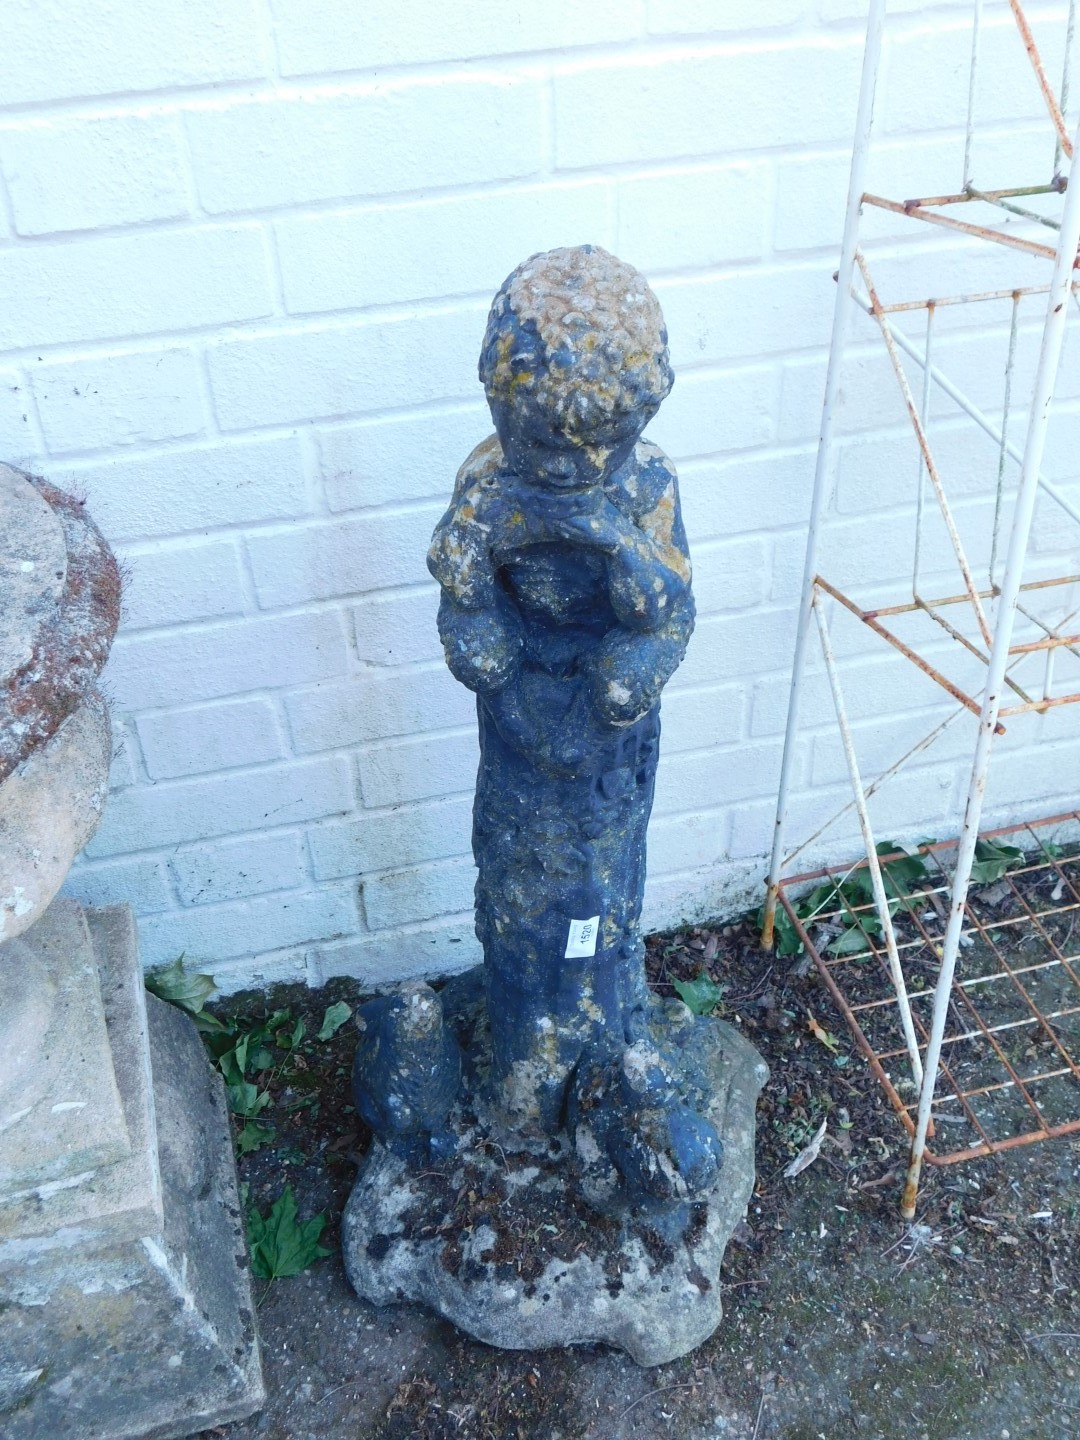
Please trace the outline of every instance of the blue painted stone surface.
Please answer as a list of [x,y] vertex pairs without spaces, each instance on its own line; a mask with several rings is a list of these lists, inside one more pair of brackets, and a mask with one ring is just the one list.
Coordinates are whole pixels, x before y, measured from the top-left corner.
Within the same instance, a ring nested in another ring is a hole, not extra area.
[[[448,666],[476,694],[481,753],[474,812],[477,932],[483,946],[486,1011],[483,1074],[468,1070],[488,1125],[520,1145],[542,1145],[570,1130],[598,1203],[677,1207],[717,1183],[724,1147],[684,1066],[685,1028],[670,1044],[657,1032],[645,978],[640,916],[646,869],[646,836],[659,752],[661,691],[682,659],[694,625],[691,570],[674,465],[641,435],[673,383],[661,309],[641,274],[601,249],[584,245],[532,257],[510,275],[493,301],[478,367],[497,432],[473,451],[459,471],[452,500],[433,537],[427,564],[442,590],[438,621]],[[379,1001],[361,1043],[356,1078],[359,1110],[397,1154],[416,1153],[417,1136],[443,1146],[459,1077],[457,1044],[412,1035],[399,1002]],[[402,1091],[402,1073],[414,1084],[422,1071],[427,1107]]]
[[662,314],[642,275],[600,249],[586,246],[532,257],[510,275],[493,302],[479,367],[497,432],[466,459],[429,551],[429,567],[442,588],[439,625],[449,668],[477,697],[481,757],[475,799],[476,921],[485,963],[436,993],[419,984],[363,1007],[354,1078],[358,1109],[377,1134],[342,1218],[346,1272],[358,1293],[377,1304],[418,1299],[483,1341],[513,1349],[603,1340],[651,1366],[685,1354],[712,1332],[722,1316],[719,1264],[754,1186],[754,1106],[767,1071],[754,1049],[731,1027],[648,993],[640,928],[647,831],[659,753],[661,692],[682,658],[694,624],[690,565],[674,466],[641,434],[673,384]]

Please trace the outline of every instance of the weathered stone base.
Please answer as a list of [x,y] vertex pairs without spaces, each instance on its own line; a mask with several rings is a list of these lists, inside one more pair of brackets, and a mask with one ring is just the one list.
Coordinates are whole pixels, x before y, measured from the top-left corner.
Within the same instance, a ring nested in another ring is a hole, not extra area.
[[[0,1294],[0,1431],[7,1440],[39,1440],[42,1436],[103,1440],[180,1437],[248,1415],[264,1398],[229,1126],[223,1091],[191,1022],[171,1006],[144,996],[130,911],[118,908],[85,914],[100,968],[108,1036],[84,1042],[113,1055],[115,1077],[133,1150],[128,1156],[108,1166],[0,1199]],[[154,1149],[143,1165],[133,1163],[144,1146]],[[33,943],[34,928],[21,941]]]
[[[642,1366],[664,1363],[692,1350],[712,1333],[722,1317],[719,1272],[727,1242],[744,1215],[754,1181],[754,1108],[767,1068],[745,1039],[724,1022],[692,1019],[683,1005],[658,1006],[654,1032],[662,1045],[666,1034],[693,1072],[692,1089],[711,1094],[706,1110],[726,1147],[721,1179],[709,1194],[668,1213],[598,1212],[584,1197],[579,1166],[565,1144],[545,1155],[511,1152],[480,1118],[468,1095],[455,1120],[461,1150],[454,1158],[411,1166],[377,1142],[367,1160],[343,1216],[342,1241],[347,1273],[358,1294],[375,1304],[418,1300],[476,1338],[501,1348],[524,1349],[602,1342],[621,1348]],[[481,1031],[472,1037],[473,1058],[484,1043]]]

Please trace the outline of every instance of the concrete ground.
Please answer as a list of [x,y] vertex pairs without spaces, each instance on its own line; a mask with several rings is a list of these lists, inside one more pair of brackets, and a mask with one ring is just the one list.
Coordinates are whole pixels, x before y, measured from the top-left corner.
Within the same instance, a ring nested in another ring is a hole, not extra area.
[[977,1161],[930,1183],[923,1220],[907,1228],[895,1216],[896,1183],[853,1194],[833,1165],[820,1162],[793,1181],[780,1181],[782,1205],[768,1201],[730,1257],[725,1318],[714,1337],[690,1357],[646,1372],[610,1350],[501,1353],[471,1341],[412,1305],[376,1311],[352,1295],[336,1256],[268,1289],[259,1312],[269,1400],[261,1416],[220,1432],[235,1440],[403,1440],[407,1437],[569,1440],[706,1440],[835,1440],[1074,1440],[1080,1432],[1080,1325],[1076,1233],[1080,1202],[1080,1142],[1059,1141],[999,1162]]
[[[811,969],[763,957],[747,924],[656,938],[650,953],[650,976],[659,989],[707,964],[726,987],[724,1011],[758,1045],[772,1071],[758,1110],[757,1190],[721,1272],[726,1315],[714,1336],[689,1357],[648,1371],[605,1349],[499,1353],[412,1306],[375,1311],[351,1294],[336,1251],[297,1277],[257,1285],[268,1400],[262,1415],[215,1433],[233,1440],[681,1440],[840,1440],[1075,1440],[1080,1430],[1080,1135],[927,1170],[914,1226],[901,1223],[897,1208],[906,1149],[905,1135]],[[333,1041],[313,1045],[271,1074],[276,1140],[239,1163],[253,1201],[263,1207],[292,1182],[303,1215],[325,1212],[329,1246],[366,1138],[348,1108],[347,1067],[353,1041],[346,1026]],[[319,995],[299,990],[229,1002],[256,1017],[281,1004],[306,1017],[310,1036],[329,1002],[360,998],[340,980]],[[824,1119],[829,1123],[818,1160],[791,1180],[782,1173]]]

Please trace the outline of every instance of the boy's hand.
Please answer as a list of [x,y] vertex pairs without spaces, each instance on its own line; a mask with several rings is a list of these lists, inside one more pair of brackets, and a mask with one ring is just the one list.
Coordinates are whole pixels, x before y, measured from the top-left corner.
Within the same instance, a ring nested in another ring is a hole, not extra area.
[[628,543],[633,544],[641,538],[641,533],[600,490],[598,502],[592,509],[568,513],[564,512],[553,519],[552,528],[554,535],[572,544],[598,550],[606,554],[613,554]]

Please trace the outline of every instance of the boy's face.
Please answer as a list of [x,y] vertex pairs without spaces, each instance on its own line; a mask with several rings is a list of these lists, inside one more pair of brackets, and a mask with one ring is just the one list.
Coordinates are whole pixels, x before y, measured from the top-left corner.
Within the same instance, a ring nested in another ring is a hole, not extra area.
[[598,486],[627,459],[638,437],[636,430],[596,437],[571,437],[561,431],[534,405],[499,399],[491,402],[492,415],[508,467],[522,479],[543,489],[560,493],[580,492]]

